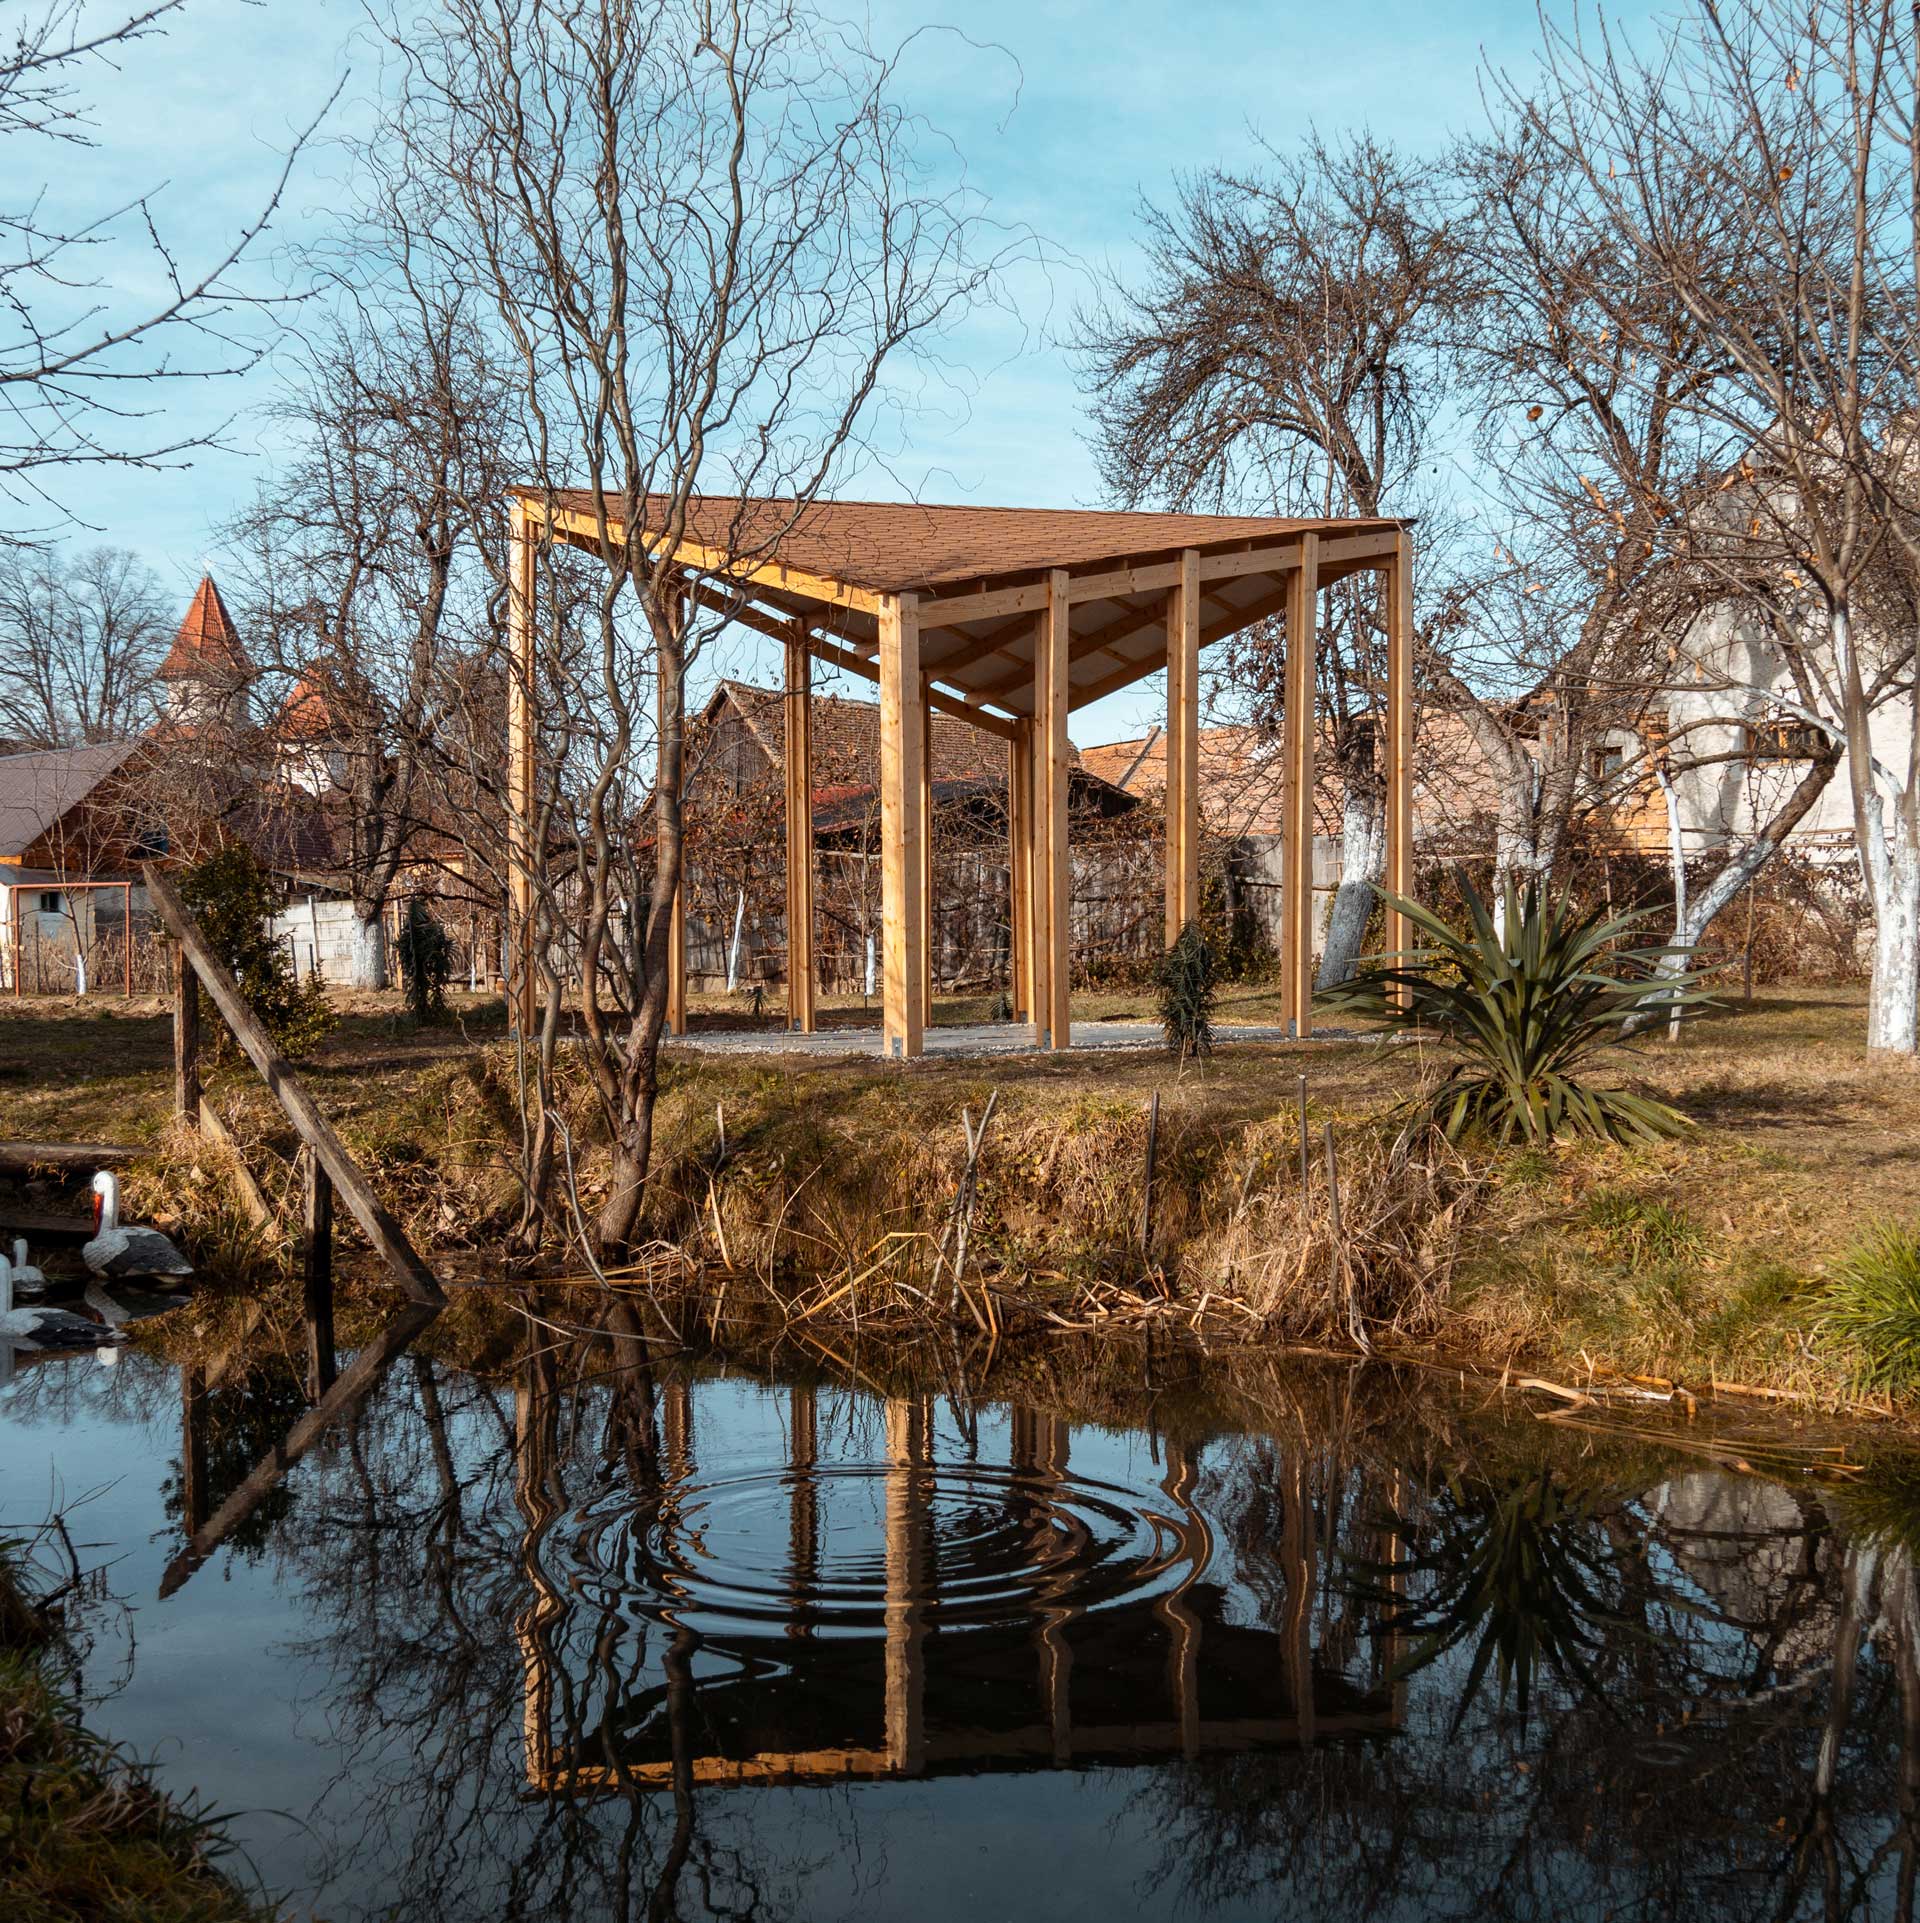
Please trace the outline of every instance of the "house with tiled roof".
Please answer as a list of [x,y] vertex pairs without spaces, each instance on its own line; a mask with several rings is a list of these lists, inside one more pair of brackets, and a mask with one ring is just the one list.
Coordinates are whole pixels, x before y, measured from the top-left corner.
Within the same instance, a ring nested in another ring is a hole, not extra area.
[[[787,698],[781,691],[723,679],[689,723],[685,790],[689,974],[697,984],[736,986],[784,979],[785,757]],[[930,719],[929,760],[935,866],[933,941],[936,979],[949,985],[987,982],[1004,970],[1008,921],[1008,756],[1006,743],[958,718],[936,713]],[[822,985],[843,990],[864,987],[879,914],[880,722],[878,704],[817,692],[811,697],[812,819],[818,857],[816,940]],[[1157,853],[1143,861],[1144,837],[1157,837],[1157,809],[1138,831],[1126,827],[1141,803],[1075,758],[1069,777],[1076,925],[1093,951],[1102,941],[1133,940],[1159,911]]]

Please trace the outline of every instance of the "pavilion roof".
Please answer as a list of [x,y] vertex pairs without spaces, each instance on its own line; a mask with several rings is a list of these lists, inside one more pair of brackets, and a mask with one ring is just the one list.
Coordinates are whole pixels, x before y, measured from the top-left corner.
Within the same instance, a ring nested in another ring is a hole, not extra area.
[[[1187,551],[1198,554],[1202,646],[1279,612],[1309,536],[1318,540],[1320,582],[1383,563],[1404,524],[1391,519],[1342,520],[860,502],[819,502],[708,496],[692,500],[675,556],[693,577],[705,576],[704,603],[783,640],[802,622],[816,656],[873,674],[881,596],[917,596],[923,670],[935,685],[935,703],[1004,733],[1008,717],[1032,715],[1035,626],[1054,570],[1067,573],[1070,627],[1069,706],[1083,705],[1165,664],[1165,601]],[[597,551],[599,526],[590,492],[520,489],[519,495],[534,521],[547,520],[562,542]],[[664,539],[665,504],[652,500],[640,536],[651,543]],[[626,538],[615,522],[608,537]]]

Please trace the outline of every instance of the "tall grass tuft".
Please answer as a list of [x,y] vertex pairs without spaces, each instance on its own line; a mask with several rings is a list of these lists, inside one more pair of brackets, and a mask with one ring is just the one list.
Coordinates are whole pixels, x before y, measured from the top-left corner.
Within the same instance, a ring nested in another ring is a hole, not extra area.
[[1920,1388],[1920,1231],[1891,1221],[1875,1225],[1830,1271],[1820,1297],[1820,1329],[1842,1341],[1852,1353],[1851,1382],[1856,1392],[1906,1396]]

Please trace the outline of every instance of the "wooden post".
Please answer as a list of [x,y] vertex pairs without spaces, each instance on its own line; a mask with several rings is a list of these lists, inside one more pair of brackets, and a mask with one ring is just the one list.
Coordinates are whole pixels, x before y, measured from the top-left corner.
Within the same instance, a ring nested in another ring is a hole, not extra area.
[[175,980],[174,1051],[175,1110],[178,1115],[198,1124],[201,1096],[201,1084],[198,1061],[199,1033],[199,1002],[195,971],[183,946],[174,943]]
[[[1387,837],[1387,889],[1411,900],[1414,886],[1412,789],[1413,779],[1412,553],[1410,536],[1403,530],[1397,536],[1394,555],[1387,571],[1388,616]],[[1386,944],[1390,953],[1409,946],[1407,917],[1395,909],[1387,917]],[[1405,1001],[1405,988],[1395,989],[1396,1000]]]
[[525,503],[517,498],[510,508],[507,711],[507,892],[509,939],[507,962],[510,1024],[529,1040],[535,1029],[536,996],[534,922],[535,745],[537,733],[533,709],[533,638],[536,556]]
[[310,1401],[318,1401],[334,1384],[336,1374],[332,1264],[333,1234],[333,1185],[317,1156],[308,1151],[305,1200],[303,1266],[304,1306],[307,1340],[307,1393]]
[[811,657],[803,630],[786,642],[785,774],[786,806],[787,1025],[790,1031],[808,1034],[815,1029],[814,892],[814,839],[812,813],[811,701]]
[[687,1027],[687,945],[685,914],[686,886],[683,855],[682,873],[675,889],[669,926],[666,1032],[674,1036],[684,1035]]
[[123,884],[124,993],[129,1002],[133,995],[133,949],[131,919],[131,895],[132,883]]
[[1165,942],[1171,948],[1185,925],[1198,919],[1200,910],[1198,734],[1199,556],[1196,550],[1185,550],[1180,557],[1180,582],[1168,595],[1166,610],[1167,658],[1167,777],[1165,791]]
[[1009,951],[1013,1014],[1018,1022],[1033,1019],[1033,874],[1032,859],[1033,749],[1032,722],[1019,720],[1008,744],[1009,901]]
[[1290,580],[1286,627],[1285,721],[1286,835],[1283,898],[1283,944],[1284,1007],[1298,1037],[1305,1038],[1311,1030],[1315,788],[1318,536],[1310,532],[1302,536],[1299,565]]
[[1068,806],[1071,749],[1067,733],[1070,623],[1069,576],[1063,569],[1048,573],[1048,605],[1038,624],[1035,669],[1035,936],[1034,971],[1037,1044],[1042,1049],[1070,1048],[1070,886]]
[[[304,1142],[313,1151],[369,1241],[416,1302],[439,1308],[445,1298],[434,1276],[412,1248],[400,1226],[377,1197],[285,1057],[251,1011],[223,963],[215,956],[164,874],[149,863],[144,874],[151,899],[224,1020]],[[195,1113],[199,1103],[195,1076]]]
[[819,1528],[817,1475],[817,1413],[815,1393],[811,1387],[796,1387],[790,1391],[789,1509],[790,1569],[788,1588],[789,1615],[786,1632],[789,1637],[802,1638],[812,1635],[819,1557]]
[[917,710],[922,707],[917,596],[882,595],[878,609],[881,731],[881,832],[884,1055],[896,1059],[918,1057],[922,1052],[924,1028],[921,895],[923,875],[922,758],[924,735]]
[[183,1535],[191,1539],[207,1521],[207,1424],[206,1417],[207,1373],[204,1363],[194,1362],[181,1366],[182,1412],[181,1517]]
[[889,1766],[896,1774],[917,1776],[925,1767],[924,1677],[925,1593],[928,1583],[925,1550],[926,1495],[924,1469],[926,1454],[926,1410],[918,1400],[889,1400],[885,1405],[888,1467],[885,1500],[885,1729]]
[[933,807],[932,758],[932,712],[928,688],[922,680],[919,715],[920,747],[921,878],[920,883],[921,1018],[923,1025],[931,1024],[934,970],[933,936],[934,846],[935,825]]

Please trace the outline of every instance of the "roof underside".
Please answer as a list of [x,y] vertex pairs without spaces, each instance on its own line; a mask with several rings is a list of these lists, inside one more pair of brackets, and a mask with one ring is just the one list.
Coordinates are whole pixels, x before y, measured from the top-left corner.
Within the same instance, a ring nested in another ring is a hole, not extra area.
[[[917,598],[923,673],[987,725],[1032,714],[1037,622],[1055,569],[1067,574],[1070,609],[1069,706],[1081,706],[1160,669],[1166,661],[1166,600],[1187,550],[1198,553],[1202,647],[1280,613],[1309,536],[1316,541],[1320,584],[1384,565],[1404,524],[1391,519],[1337,520],[836,502],[819,504],[704,496],[691,503],[675,549],[708,607],[783,640],[802,623],[817,657],[871,676],[877,658],[880,597],[911,594]],[[591,493],[520,491],[531,518],[548,521],[561,542],[599,553],[601,521]],[[651,547],[666,541],[664,503],[650,502],[643,537]],[[608,502],[607,538],[622,542],[616,503]]]

